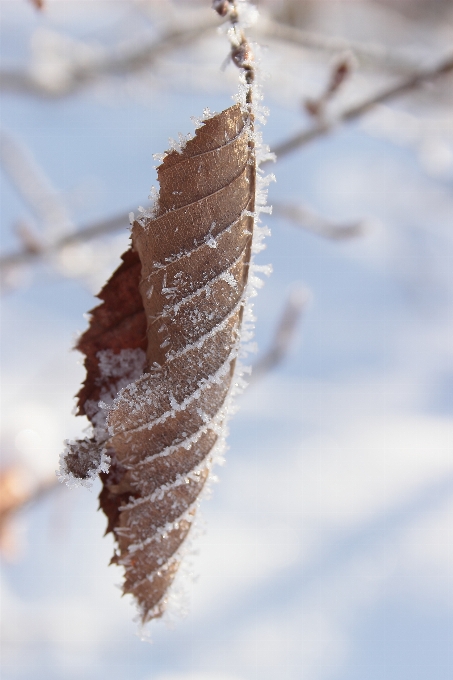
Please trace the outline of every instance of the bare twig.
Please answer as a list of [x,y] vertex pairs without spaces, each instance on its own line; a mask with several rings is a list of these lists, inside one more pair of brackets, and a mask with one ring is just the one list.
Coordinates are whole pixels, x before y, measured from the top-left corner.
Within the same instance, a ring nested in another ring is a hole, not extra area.
[[126,227],[129,223],[129,214],[125,213],[94,223],[78,231],[73,231],[73,227],[62,199],[28,149],[8,134],[2,131],[0,135],[0,160],[15,187],[43,227],[42,232],[37,232],[28,220],[21,220],[14,226],[23,247],[21,251],[0,257],[0,270],[10,270],[15,266],[30,263],[36,258],[54,255],[69,245],[89,240]]
[[[308,130],[302,132],[281,143],[274,148],[273,152],[280,158],[308,143],[330,132],[341,124],[349,122],[360,117],[377,105],[417,89],[425,84],[451,72],[453,68],[453,56],[450,56],[436,67],[416,74],[402,83],[388,88],[359,104],[347,109],[332,123],[323,122]],[[93,224],[62,237],[47,247],[53,252],[60,250],[69,244],[84,241],[120,229],[129,222],[128,213],[124,213]],[[41,254],[24,250],[0,257],[0,269],[12,267],[16,265],[29,263]]]
[[170,29],[166,31],[157,39],[130,43],[128,46],[120,46],[115,50],[108,52],[93,51],[90,59],[85,53],[82,60],[75,58],[65,63],[65,78],[50,82],[38,75],[33,68],[26,70],[15,68],[4,68],[0,70],[0,88],[20,94],[28,94],[52,97],[64,96],[73,93],[82,87],[106,76],[125,75],[138,71],[150,65],[159,57],[177,48],[186,46],[196,41],[206,33],[212,30],[218,24],[212,20],[204,21],[183,29]]
[[299,321],[306,309],[311,298],[310,290],[302,286],[297,286],[292,291],[288,297],[279,323],[275,331],[274,337],[271,346],[265,354],[256,362],[252,368],[252,374],[249,382],[254,383],[260,379],[282,362],[288,353],[292,341]]
[[323,92],[315,99],[310,98],[304,100],[304,107],[308,113],[321,122],[324,118],[327,106],[337,93],[344,83],[350,76],[353,70],[354,64],[353,54],[347,52],[342,55],[333,66],[329,79]]
[[23,246],[24,251],[37,254],[41,253],[44,247],[40,236],[36,231],[33,224],[29,221],[25,219],[19,219],[14,226],[14,230]]
[[[66,234],[59,238],[48,242],[42,247],[30,247],[26,242],[23,250],[0,257],[0,270],[8,270],[16,266],[29,263],[39,257],[54,254],[71,244],[88,240],[123,228],[129,224],[129,213],[123,213],[108,219],[97,222],[82,229]],[[245,71],[247,82],[251,83],[254,77],[253,62],[253,56],[244,33],[239,24],[239,17],[237,8],[234,0],[228,0],[220,3],[214,2],[213,7],[221,17],[226,16],[231,23],[232,27],[229,32],[231,47],[231,59],[237,66]],[[38,173],[29,171],[29,166],[14,147],[11,152],[7,154],[7,158],[12,158],[18,166],[15,172],[10,172],[12,178],[18,186],[26,201],[33,204],[40,192],[27,190],[32,180],[24,181],[24,177],[30,175],[36,185],[36,177]],[[214,23],[210,22],[207,26],[211,29]],[[199,28],[193,30],[199,33]],[[20,160],[19,165],[16,159]]]
[[343,224],[332,222],[326,219],[312,211],[300,205],[286,205],[273,202],[273,214],[279,215],[291,221],[298,226],[306,230],[328,239],[337,240],[344,240],[354,238],[364,234],[366,228],[366,223],[362,220]]
[[[250,85],[254,79],[254,57],[250,45],[240,24],[240,16],[236,0],[212,0],[212,8],[222,17],[226,17],[231,24],[228,34],[231,46],[230,57],[234,64],[245,72],[246,82]],[[250,91],[247,96],[250,98]]]
[[399,84],[391,86],[359,104],[351,107],[341,113],[331,122],[322,122],[310,129],[300,132],[277,145],[272,151],[279,159],[304,145],[322,136],[327,134],[340,125],[355,120],[368,112],[376,105],[418,89],[427,83],[431,82],[453,71],[453,54],[448,57],[435,67],[418,72]]
[[[388,88],[359,104],[347,109],[332,123],[323,122],[308,130],[302,132],[281,143],[274,148],[273,152],[280,158],[294,151],[305,144],[329,133],[341,124],[349,122],[360,117],[377,105],[417,89],[425,84],[451,72],[453,68],[453,56],[450,56],[436,67],[416,74],[402,83]],[[121,228],[128,223],[128,212],[91,225],[60,238],[49,247],[54,253],[69,244],[91,239]],[[24,250],[0,257],[0,270],[33,261],[39,254]]]
[[4,130],[0,130],[0,163],[14,186],[33,213],[43,228],[42,236],[44,240],[52,240],[58,235],[72,228],[72,223],[65,206],[57,190],[53,187],[51,182],[26,146]]
[[91,224],[78,230],[65,235],[50,244],[43,250],[38,251],[29,249],[26,249],[0,257],[0,270],[6,269],[18,265],[27,264],[46,254],[54,254],[61,250],[67,246],[96,238],[103,235],[124,229],[129,225],[129,213],[121,213],[117,215]]
[[393,49],[377,43],[365,43],[349,40],[341,37],[328,35],[300,29],[269,18],[267,20],[261,21],[257,28],[258,33],[263,37],[297,45],[309,49],[333,53],[345,51],[352,51],[361,62],[368,62],[377,63],[382,66],[403,73],[412,73],[419,65],[416,61],[409,58]]

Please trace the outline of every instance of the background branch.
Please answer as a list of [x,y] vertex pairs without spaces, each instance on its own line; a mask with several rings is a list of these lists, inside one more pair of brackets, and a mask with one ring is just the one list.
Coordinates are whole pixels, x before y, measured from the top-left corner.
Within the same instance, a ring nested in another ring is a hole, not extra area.
[[257,28],[259,38],[266,38],[312,50],[316,50],[334,54],[346,51],[352,51],[360,62],[369,63],[404,74],[411,73],[420,66],[419,61],[409,58],[402,53],[378,43],[364,43],[344,38],[340,36],[332,36],[302,29],[286,24],[266,16],[260,23]]
[[[334,130],[340,125],[361,117],[375,106],[417,89],[430,82],[453,71],[453,54],[436,66],[415,74],[401,83],[391,86],[367,99],[363,102],[347,109],[338,115],[334,121],[322,121],[312,128],[297,134],[282,142],[271,150],[280,158],[296,150],[302,146]],[[129,223],[129,213],[122,213],[116,216],[94,223],[72,233],[67,234],[48,245],[46,251],[40,251],[28,249],[0,257],[0,269],[9,268],[16,265],[30,263],[45,252],[55,252],[70,244],[91,239],[120,229]],[[345,225],[339,232],[337,227],[326,228],[318,221],[316,225],[313,214],[308,220],[308,214],[302,215],[299,208],[278,206],[277,211],[285,212],[285,216],[298,222],[305,221],[311,230],[332,238],[355,235],[360,229],[359,224]],[[24,191],[24,197],[30,201],[30,192]],[[8,141],[7,148],[12,148]],[[10,168],[10,175],[14,175]]]
[[4,130],[0,130],[0,161],[3,169],[8,176],[11,182],[29,208],[33,213],[42,227],[42,239],[51,240],[60,234],[72,229],[72,222],[65,205],[60,195],[26,146]]
[[274,333],[273,339],[270,347],[264,355],[259,359],[255,363],[252,367],[252,372],[248,383],[253,384],[262,378],[282,362],[287,355],[291,344],[294,338],[298,323],[306,310],[311,299],[311,292],[305,287],[297,285],[292,290],[287,299],[279,322]]
[[343,240],[357,237],[363,235],[366,229],[366,224],[364,220],[359,220],[348,223],[338,223],[330,221],[305,207],[300,205],[289,205],[273,202],[273,214],[286,218],[299,227],[323,237],[334,240]]
[[26,249],[0,257],[0,270],[23,264],[29,264],[46,255],[56,253],[67,246],[90,240],[123,229],[129,225],[129,212],[124,212],[106,219],[94,222],[78,230],[65,235],[51,243],[43,250],[38,251]]
[[[199,21],[188,28],[169,28],[157,39],[133,41],[126,45],[122,44],[111,50],[92,48],[88,45],[80,44],[80,50],[83,54],[78,55],[78,50],[71,45],[73,54],[65,58],[61,65],[63,72],[58,79],[53,78],[49,79],[37,69],[34,64],[27,70],[12,67],[0,69],[0,89],[18,94],[26,94],[55,97],[71,94],[84,86],[108,76],[122,76],[134,73],[150,66],[157,58],[178,48],[187,46],[213,30],[219,23],[212,19]],[[59,36],[62,42],[65,37]],[[56,54],[53,59],[59,59]]]
[[320,137],[329,133],[340,125],[354,120],[364,115],[375,106],[418,89],[424,85],[448,74],[453,71],[453,55],[450,55],[435,67],[418,72],[402,82],[389,87],[367,99],[358,105],[354,105],[340,113],[334,120],[321,122],[312,128],[296,134],[276,145],[271,151],[276,154],[277,158],[281,158],[308,143]]

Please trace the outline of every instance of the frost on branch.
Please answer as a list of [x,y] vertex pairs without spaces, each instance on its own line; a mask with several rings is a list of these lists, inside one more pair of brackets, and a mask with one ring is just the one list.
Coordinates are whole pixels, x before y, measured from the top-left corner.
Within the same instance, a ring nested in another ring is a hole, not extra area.
[[79,395],[79,413],[88,415],[94,429],[91,439],[69,445],[62,471],[75,477],[90,477],[100,469],[103,488],[99,500],[118,545],[113,561],[125,567],[123,591],[135,596],[143,623],[163,614],[168,600],[168,592],[177,571],[202,492],[215,461],[223,451],[226,419],[231,412],[231,397],[243,385],[238,361],[242,340],[250,340],[253,316],[247,302],[260,280],[250,275],[252,252],[260,249],[259,205],[255,206],[256,195],[262,204],[265,180],[258,176],[261,188],[256,192],[257,175],[254,112],[244,100],[221,113],[205,119],[192,138],[177,150],[168,151],[158,169],[160,189],[151,214],[143,213],[132,223],[132,248],[123,255],[123,262],[99,295],[103,303],[92,311],[90,326],[77,345],[85,355],[87,377]]

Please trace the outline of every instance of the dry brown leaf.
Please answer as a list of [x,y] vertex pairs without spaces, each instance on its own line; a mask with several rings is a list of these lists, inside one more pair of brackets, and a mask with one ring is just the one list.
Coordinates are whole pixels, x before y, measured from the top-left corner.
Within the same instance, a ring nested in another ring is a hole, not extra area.
[[[90,327],[79,340],[78,347],[85,355],[87,378],[79,394],[79,413],[88,415],[94,427],[93,438],[69,444],[62,470],[72,478],[87,480],[100,470],[103,484],[99,502],[108,519],[107,531],[113,531],[118,547],[112,561],[125,566],[124,592],[135,595],[143,622],[162,615],[181,557],[180,547],[191,528],[199,496],[208,477],[216,450],[220,447],[237,357],[246,296],[254,222],[256,170],[252,116],[248,107],[237,104],[205,121],[180,152],[172,150],[158,168],[160,191],[153,213],[140,216],[132,225],[132,248],[123,255],[123,262],[99,295],[104,302],[92,311]],[[104,411],[97,406],[100,400],[104,400]]]

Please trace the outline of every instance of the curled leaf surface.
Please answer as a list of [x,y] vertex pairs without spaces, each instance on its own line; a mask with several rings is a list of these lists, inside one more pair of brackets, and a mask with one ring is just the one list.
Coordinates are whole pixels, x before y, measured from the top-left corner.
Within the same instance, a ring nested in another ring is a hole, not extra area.
[[162,615],[167,602],[168,589],[175,576],[181,557],[181,548],[193,522],[198,499],[209,475],[216,449],[221,446],[238,351],[250,261],[255,204],[255,164],[252,117],[238,104],[205,121],[181,152],[171,151],[158,168],[159,196],[152,215],[144,214],[132,224],[132,248],[123,255],[123,262],[99,295],[103,303],[92,311],[90,326],[77,345],[84,352],[87,378],[79,394],[79,412],[88,416],[94,425],[95,443],[111,461],[110,471],[101,473],[103,485],[99,500],[118,545],[113,560],[125,567],[124,593],[132,593],[138,602],[143,622]]

